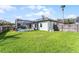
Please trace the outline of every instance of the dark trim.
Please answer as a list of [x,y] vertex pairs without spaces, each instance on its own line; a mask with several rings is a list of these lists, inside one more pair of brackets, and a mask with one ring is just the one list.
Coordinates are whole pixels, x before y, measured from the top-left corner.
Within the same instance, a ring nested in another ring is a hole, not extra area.
[[41,20],[36,22],[44,22],[49,21],[56,22],[58,21],[52,20]]

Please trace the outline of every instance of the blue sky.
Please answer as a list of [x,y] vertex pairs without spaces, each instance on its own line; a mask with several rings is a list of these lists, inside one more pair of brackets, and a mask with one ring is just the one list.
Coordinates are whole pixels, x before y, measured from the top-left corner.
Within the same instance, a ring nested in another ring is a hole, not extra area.
[[[40,16],[43,15],[44,15],[48,17],[53,19],[62,18],[62,12],[60,6],[61,5],[0,5],[0,19],[3,19],[11,22],[15,22],[15,19],[20,18],[26,20],[34,20],[42,17]],[[74,18],[78,16],[79,16],[79,5],[66,5],[64,13],[65,13],[65,16],[63,17],[68,18]]]

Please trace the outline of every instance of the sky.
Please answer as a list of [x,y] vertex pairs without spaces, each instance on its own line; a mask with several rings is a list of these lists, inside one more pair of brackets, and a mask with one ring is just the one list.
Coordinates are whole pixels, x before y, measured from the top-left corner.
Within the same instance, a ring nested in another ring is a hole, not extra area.
[[[62,5],[0,5],[0,19],[1,19],[14,23],[15,21],[15,19],[19,18],[25,20],[35,20],[41,18],[42,14],[43,15],[50,18],[55,19],[55,20],[59,18],[62,18],[62,14],[61,7],[60,6]],[[66,5],[66,7],[64,9],[64,18],[77,18],[75,17],[79,16],[79,5]]]

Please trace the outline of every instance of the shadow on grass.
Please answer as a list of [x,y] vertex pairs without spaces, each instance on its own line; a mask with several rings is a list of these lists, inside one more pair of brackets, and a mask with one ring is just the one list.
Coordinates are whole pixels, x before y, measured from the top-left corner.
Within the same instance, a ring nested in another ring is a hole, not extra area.
[[18,39],[20,38],[16,36],[19,35],[21,35],[19,34],[21,33],[12,35],[6,36],[6,34],[10,31],[8,30],[6,31],[5,31],[1,33],[0,34],[0,42],[2,42],[7,39]]

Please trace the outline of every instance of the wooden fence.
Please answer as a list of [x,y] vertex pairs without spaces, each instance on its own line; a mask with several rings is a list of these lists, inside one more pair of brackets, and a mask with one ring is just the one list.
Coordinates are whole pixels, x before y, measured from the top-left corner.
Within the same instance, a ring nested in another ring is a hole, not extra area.
[[6,30],[10,29],[10,27],[6,26],[0,26],[0,33]]
[[75,32],[79,32],[79,24],[58,24],[59,30],[62,31],[68,31]]

